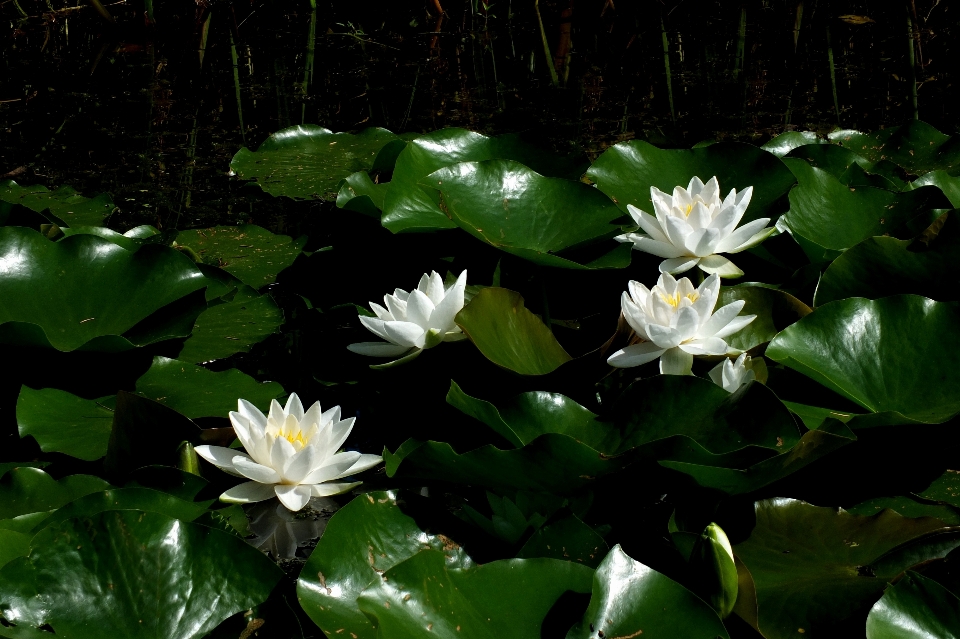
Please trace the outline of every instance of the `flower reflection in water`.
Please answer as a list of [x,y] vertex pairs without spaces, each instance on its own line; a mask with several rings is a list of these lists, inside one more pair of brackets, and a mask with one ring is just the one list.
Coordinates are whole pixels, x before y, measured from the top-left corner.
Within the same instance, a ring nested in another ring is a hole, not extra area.
[[[247,539],[248,543],[269,554],[276,560],[298,558],[297,549],[314,546],[313,542],[322,535],[330,518],[340,506],[331,498],[312,498],[301,511],[292,512],[275,498],[249,505],[246,511],[249,521],[249,528],[254,536]],[[309,553],[309,547],[306,553],[301,553],[300,559]]]

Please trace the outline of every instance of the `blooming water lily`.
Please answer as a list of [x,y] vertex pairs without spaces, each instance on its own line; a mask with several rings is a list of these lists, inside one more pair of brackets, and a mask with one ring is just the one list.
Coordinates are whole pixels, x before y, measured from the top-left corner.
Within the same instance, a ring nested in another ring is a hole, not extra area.
[[242,399],[238,401],[238,411],[228,414],[238,438],[246,450],[246,454],[230,448],[206,445],[195,448],[198,454],[227,473],[252,480],[233,487],[221,495],[221,500],[234,503],[247,503],[267,500],[275,496],[290,510],[297,511],[304,507],[312,497],[324,497],[344,493],[362,482],[338,482],[334,481],[371,468],[382,461],[382,456],[349,452],[337,452],[350,434],[356,418],[340,419],[340,406],[322,412],[318,401],[305,412],[297,394],[291,393],[284,408],[274,399],[267,416],[249,402]]
[[660,371],[664,374],[690,374],[694,355],[725,355],[728,348],[724,338],[738,331],[755,319],[757,315],[737,316],[746,302],[739,300],[714,311],[720,288],[718,274],[711,274],[696,290],[687,277],[678,281],[668,273],[663,273],[652,290],[635,281],[629,281],[628,292],[623,293],[621,303],[625,319],[643,342],[625,347],[608,357],[608,364],[623,368],[637,366],[660,358]]
[[386,342],[361,342],[348,345],[348,349],[359,354],[381,357],[401,357],[410,358],[444,341],[458,341],[466,337],[453,320],[464,305],[467,271],[463,270],[454,284],[447,288],[436,271],[423,275],[416,290],[409,292],[397,288],[393,294],[384,295],[384,306],[371,302],[371,307],[377,317],[360,316],[361,324]]
[[743,385],[758,378],[754,370],[755,360],[743,352],[736,360],[726,359],[708,372],[710,379],[730,393],[734,392]]
[[651,196],[655,217],[628,204],[628,212],[645,234],[634,232],[615,237],[620,242],[633,242],[635,249],[665,258],[658,269],[665,273],[678,274],[697,266],[707,273],[715,273],[723,277],[739,277],[744,273],[720,253],[737,253],[758,244],[775,232],[775,228],[765,228],[770,218],[760,218],[737,228],[750,202],[753,191],[752,185],[738,193],[734,188],[721,202],[718,180],[714,176],[705,184],[697,177],[693,177],[686,188],[676,186],[671,196],[651,186]]

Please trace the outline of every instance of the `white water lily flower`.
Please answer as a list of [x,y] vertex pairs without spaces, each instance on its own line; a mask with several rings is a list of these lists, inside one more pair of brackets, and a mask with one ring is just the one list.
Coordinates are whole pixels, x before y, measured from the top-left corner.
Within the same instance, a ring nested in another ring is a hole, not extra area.
[[743,353],[734,361],[728,358],[709,371],[710,379],[729,393],[734,393],[743,385],[756,379],[756,374],[753,369],[754,361],[749,355]]
[[349,452],[337,452],[350,434],[356,418],[340,419],[340,406],[322,412],[318,401],[305,412],[297,394],[291,393],[283,409],[276,400],[272,400],[268,417],[246,400],[238,400],[238,411],[228,414],[238,438],[247,453],[224,447],[204,445],[196,448],[198,454],[227,473],[252,480],[234,487],[221,494],[221,500],[232,503],[247,503],[263,501],[275,496],[290,510],[297,511],[303,508],[312,497],[327,497],[345,492],[362,482],[338,482],[334,481],[370,469],[382,461],[382,456]]
[[416,289],[408,293],[400,288],[384,296],[384,306],[370,302],[376,317],[360,316],[360,321],[369,330],[386,341],[382,342],[365,342],[350,344],[347,349],[359,354],[380,357],[413,356],[444,341],[458,341],[466,337],[454,321],[455,316],[463,308],[467,274],[465,269],[452,285],[446,289],[439,274],[435,272],[423,275]]
[[727,351],[727,345],[723,338],[735,333],[754,320],[757,315],[737,316],[746,302],[739,300],[714,311],[720,288],[718,274],[712,274],[695,290],[688,278],[676,280],[668,273],[663,273],[652,290],[635,281],[629,281],[628,292],[623,293],[621,303],[625,319],[643,342],[625,347],[608,357],[608,363],[619,368],[634,367],[660,358],[660,373],[665,374],[690,374],[694,355],[724,355]]
[[676,186],[671,196],[651,186],[651,196],[655,217],[628,204],[628,212],[645,233],[628,233],[615,237],[619,242],[632,242],[635,249],[665,258],[658,269],[664,273],[678,274],[697,266],[707,273],[716,273],[722,277],[739,277],[744,273],[720,253],[737,253],[757,245],[776,231],[775,227],[765,228],[770,218],[760,218],[737,228],[750,202],[753,191],[752,186],[738,192],[734,189],[721,201],[718,181],[714,175],[705,185],[698,177],[692,178],[686,189]]

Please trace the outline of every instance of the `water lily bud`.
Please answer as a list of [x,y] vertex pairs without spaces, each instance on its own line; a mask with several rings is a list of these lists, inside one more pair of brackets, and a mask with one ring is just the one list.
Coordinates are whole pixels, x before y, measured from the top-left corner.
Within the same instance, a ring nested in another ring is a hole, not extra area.
[[711,523],[704,530],[696,544],[691,555],[689,564],[693,581],[693,591],[711,605],[722,619],[730,615],[736,602],[738,591],[738,578],[731,545],[724,531],[716,523]]
[[183,441],[177,451],[177,468],[188,473],[200,476],[199,459],[192,444],[186,441]]

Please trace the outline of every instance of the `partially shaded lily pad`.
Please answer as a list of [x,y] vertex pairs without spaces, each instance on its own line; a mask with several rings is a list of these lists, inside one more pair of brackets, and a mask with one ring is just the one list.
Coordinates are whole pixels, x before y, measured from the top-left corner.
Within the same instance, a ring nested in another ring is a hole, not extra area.
[[525,307],[523,298],[519,293],[503,288],[490,287],[482,290],[456,316],[456,323],[484,355],[498,365],[523,375],[543,375],[551,372],[572,358],[563,348],[543,322]]
[[944,473],[922,492],[918,495],[924,498],[941,502],[960,508],[960,470],[951,469],[947,469]]
[[192,333],[177,356],[177,360],[198,363],[224,358],[239,352],[249,352],[253,346],[277,332],[283,321],[283,313],[269,294],[260,295],[251,287],[241,286],[228,302],[212,306],[198,316]]
[[955,168],[960,168],[960,140],[956,137],[947,136],[928,124],[918,120],[908,120],[906,124],[866,134],[851,130],[839,130],[828,135],[832,142],[837,143],[875,162],[882,160],[892,161],[916,176],[935,170],[946,170],[953,173]]
[[56,481],[42,470],[37,468],[20,467],[9,471],[0,478],[0,519],[9,519],[31,513],[50,511],[60,507],[84,495],[104,490],[111,487],[105,480],[88,475],[71,475]]
[[21,388],[17,402],[16,413],[20,437],[30,436],[36,439],[42,451],[63,453],[83,460],[92,461],[103,457],[106,452],[112,426],[113,412],[104,401],[113,397],[90,400],[75,396],[65,391],[51,388],[35,390],[25,386]]
[[960,526],[960,510],[947,505],[937,504],[930,500],[906,495],[874,498],[847,508],[847,512],[856,515],[874,515],[885,509],[889,509],[905,517],[913,518],[926,517],[936,518],[950,526]]
[[14,559],[28,555],[30,550],[31,535],[11,530],[0,529],[0,568]]
[[315,125],[296,125],[271,134],[255,152],[243,147],[231,160],[230,167],[240,179],[254,180],[263,191],[274,196],[285,196],[294,199],[334,199],[338,182],[354,172],[372,169],[380,151],[392,143],[402,145],[403,141],[387,129],[369,128],[357,134],[337,133]]
[[908,188],[912,189],[924,186],[934,186],[941,189],[945,195],[954,207],[960,208],[960,176],[952,176],[945,171],[939,170],[927,173],[910,183]]
[[245,224],[238,226],[218,226],[213,228],[182,231],[177,235],[177,243],[187,246],[200,255],[204,262],[222,269],[238,278],[245,284],[257,289],[275,281],[278,273],[292,264],[308,240],[305,235],[294,240],[285,235],[276,235],[257,225]]
[[866,622],[867,639],[955,639],[960,637],[960,599],[937,582],[913,571],[909,571],[895,585],[891,586],[871,609]]
[[[49,219],[60,226],[101,226],[105,220],[116,208],[110,195],[106,193],[90,198],[83,197],[71,187],[64,186],[50,192],[45,186],[37,185],[24,187],[11,180],[0,181],[0,202],[8,204],[18,204],[36,212],[46,212]],[[0,217],[4,213],[2,204],[0,206]]]
[[89,517],[102,512],[124,510],[134,510],[161,514],[184,521],[192,521],[204,513],[212,501],[201,502],[187,501],[157,490],[139,487],[114,488],[82,496],[53,512],[34,528],[34,532],[53,526],[58,526],[67,520],[79,517]]
[[787,131],[776,136],[761,146],[760,148],[778,157],[783,157],[789,153],[794,149],[801,146],[815,144],[829,144],[829,141],[819,137],[815,132],[809,131]]
[[954,390],[960,385],[960,375],[953,359],[960,346],[960,333],[955,329],[960,322],[960,310],[956,305],[911,295],[897,295],[872,301],[861,298],[841,300],[825,305],[780,333],[767,347],[766,356],[800,372],[874,412],[894,411],[917,421],[940,423],[960,412],[960,398]]
[[743,300],[745,304],[739,315],[757,315],[756,319],[739,331],[725,338],[730,349],[741,351],[748,351],[773,339],[778,332],[810,313],[812,309],[791,294],[775,289],[759,285],[742,284],[737,286],[722,288],[716,305],[717,309],[739,300]]
[[547,557],[580,563],[595,569],[606,556],[609,549],[608,545],[597,532],[574,515],[570,515],[541,527],[534,533],[517,554],[517,558],[526,558]]
[[339,208],[359,212],[372,217],[380,218],[384,203],[385,192],[389,187],[389,183],[374,183],[366,171],[359,171],[343,179],[340,183],[335,205]]
[[221,532],[154,513],[114,511],[73,519],[45,529],[34,538],[31,554],[8,563],[0,572],[0,613],[7,624],[1,632],[10,637],[38,637],[42,628],[51,628],[60,636],[95,639],[106,636],[176,639],[201,638],[232,614],[250,608],[264,601],[283,574],[271,561],[243,541]]

